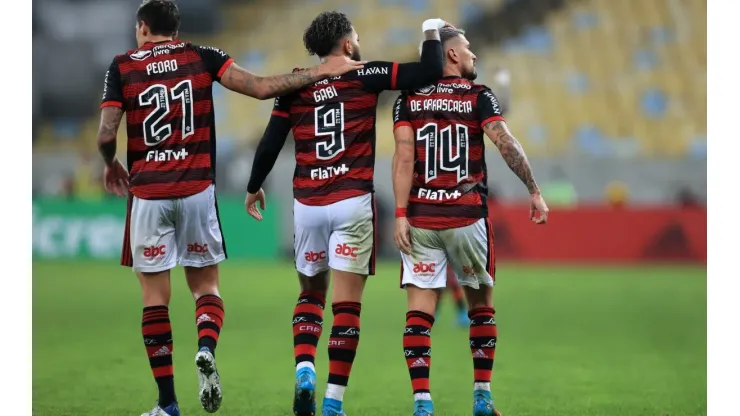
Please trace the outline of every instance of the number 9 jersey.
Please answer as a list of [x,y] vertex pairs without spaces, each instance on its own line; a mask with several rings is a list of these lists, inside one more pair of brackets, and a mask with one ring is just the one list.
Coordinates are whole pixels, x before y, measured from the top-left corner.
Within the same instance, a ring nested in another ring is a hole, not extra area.
[[187,42],[175,40],[154,43],[148,42],[140,48],[115,57],[106,75],[101,107],[116,106],[126,111],[127,135],[127,162],[130,175],[130,192],[140,199],[170,199],[186,197],[203,191],[215,182],[215,128],[212,89],[213,82],[218,80],[233,61],[226,53],[216,48],[197,46]]
[[414,177],[407,209],[407,217],[410,225],[419,228],[435,230],[465,227],[487,217],[487,177],[483,125],[493,121],[503,120],[501,106],[489,88],[457,76],[443,77],[435,84],[417,90],[402,92],[393,106],[394,129],[403,125],[411,127],[415,133],[415,154]]

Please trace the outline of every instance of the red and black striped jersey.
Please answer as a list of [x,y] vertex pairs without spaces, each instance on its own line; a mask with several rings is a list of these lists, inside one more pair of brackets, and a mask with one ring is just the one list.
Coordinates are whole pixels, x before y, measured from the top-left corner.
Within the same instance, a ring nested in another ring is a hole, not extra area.
[[199,46],[177,40],[154,43],[148,42],[140,48],[115,57],[106,75],[101,107],[116,106],[126,111],[127,135],[127,162],[130,175],[130,192],[141,199],[165,199],[186,197],[205,190],[215,179],[215,128],[212,86],[234,60],[218,48]]
[[501,108],[496,98],[489,88],[483,85],[475,84],[464,78],[454,76],[443,78],[434,84],[417,90],[403,92],[396,101],[393,109],[394,129],[400,126],[409,126],[415,131],[415,151],[414,177],[407,209],[407,217],[411,226],[427,229],[446,229],[467,226],[487,216],[487,171],[485,161],[484,133],[482,126],[492,121],[503,120]]
[[293,94],[276,99],[272,115],[289,119],[294,138],[296,163],[293,184],[295,200],[307,205],[326,205],[374,191],[373,180],[375,157],[375,127],[378,96],[383,90],[396,89],[398,63],[377,61],[366,64],[364,68],[341,76],[323,80]]

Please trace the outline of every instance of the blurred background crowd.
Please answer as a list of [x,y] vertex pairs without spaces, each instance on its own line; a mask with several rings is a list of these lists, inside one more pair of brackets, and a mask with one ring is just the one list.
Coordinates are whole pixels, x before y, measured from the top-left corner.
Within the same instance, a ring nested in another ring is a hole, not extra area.
[[[281,73],[317,62],[303,50],[302,32],[319,11],[335,9],[347,13],[360,36],[363,60],[409,61],[418,59],[421,21],[439,16],[466,30],[473,51],[477,54],[478,82],[486,84],[508,104],[506,121],[526,150],[552,211],[594,205],[616,208],[648,206],[702,208],[706,200],[706,1],[700,0],[304,0],[178,0],[182,16],[181,38],[224,49],[242,66],[261,75]],[[99,201],[106,198],[101,181],[102,168],[95,143],[104,73],[114,56],[134,47],[134,13],[141,0],[33,0],[33,189],[36,199],[68,197],[78,201]],[[268,121],[272,102],[250,99],[216,86],[214,90],[218,137],[217,186],[221,195],[244,196],[254,150]],[[382,94],[377,117],[376,185],[381,219],[392,209],[391,160],[393,149],[391,105],[396,93]],[[293,172],[293,142],[289,139],[265,187],[280,221],[291,221],[292,210],[290,180]],[[492,145],[487,151],[491,203],[515,204],[526,200],[527,192],[505,165]],[[125,130],[119,132],[119,158],[125,153]]]

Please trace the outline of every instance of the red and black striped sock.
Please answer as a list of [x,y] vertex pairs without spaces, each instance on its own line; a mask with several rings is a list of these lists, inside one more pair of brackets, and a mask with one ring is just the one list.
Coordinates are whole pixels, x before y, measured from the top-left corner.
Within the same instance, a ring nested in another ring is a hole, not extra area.
[[434,323],[434,317],[424,312],[415,310],[407,312],[406,317],[406,325],[403,337],[403,344],[405,357],[411,380],[415,400],[431,400],[430,389],[431,347],[431,330]]
[[353,362],[355,358],[360,336],[360,324],[361,302],[337,302],[332,305],[334,318],[328,350],[329,360],[329,369],[328,384],[325,397],[341,401],[350,375]]
[[207,347],[214,356],[223,322],[224,318],[224,309],[223,300],[217,295],[208,294],[200,297],[196,300],[196,322],[198,333],[198,348]]
[[490,391],[490,386],[492,371],[494,363],[495,349],[497,341],[497,328],[495,320],[495,310],[490,307],[482,307],[470,310],[468,314],[470,321],[470,346],[473,359],[475,390],[485,390]]
[[152,306],[143,308],[142,329],[143,338],[152,371],[159,390],[159,406],[165,407],[176,401],[174,383],[173,360],[172,362],[173,345],[172,334],[168,311],[168,307],[164,305]]
[[325,298],[323,293],[311,291],[302,291],[299,297],[293,315],[293,327],[294,355],[296,366],[308,366],[315,370],[314,366],[317,346],[322,333]]

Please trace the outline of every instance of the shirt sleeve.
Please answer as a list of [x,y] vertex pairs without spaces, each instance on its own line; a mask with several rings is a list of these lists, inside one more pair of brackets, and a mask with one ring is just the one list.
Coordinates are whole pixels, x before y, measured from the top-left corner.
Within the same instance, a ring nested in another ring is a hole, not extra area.
[[366,64],[363,69],[357,71],[358,77],[368,89],[378,92],[386,90],[409,90],[423,87],[437,81],[443,74],[443,55],[441,43],[437,40],[428,40],[423,43],[421,57],[419,62],[404,63],[376,61]]
[[120,70],[116,59],[114,59],[106,73],[104,83],[103,94],[101,102],[101,109],[106,107],[113,106],[123,108],[123,104],[124,100],[123,93]]
[[406,126],[411,127],[411,124],[408,115],[407,97],[405,93],[401,93],[396,100],[393,107],[393,114],[394,130],[401,126]]
[[259,143],[255,152],[250,178],[248,182],[247,189],[248,193],[255,193],[259,191],[274,165],[291,129],[291,124],[289,119],[280,115],[275,115],[274,112]]
[[497,98],[489,88],[485,88],[479,92],[477,102],[481,127],[491,122],[498,121],[504,121],[502,108]]
[[271,115],[288,119],[290,118],[291,96],[289,95],[275,98],[273,109]]
[[234,61],[228,54],[221,49],[209,46],[194,46],[195,49],[201,57],[205,65],[207,70],[216,81],[220,81],[222,75]]

